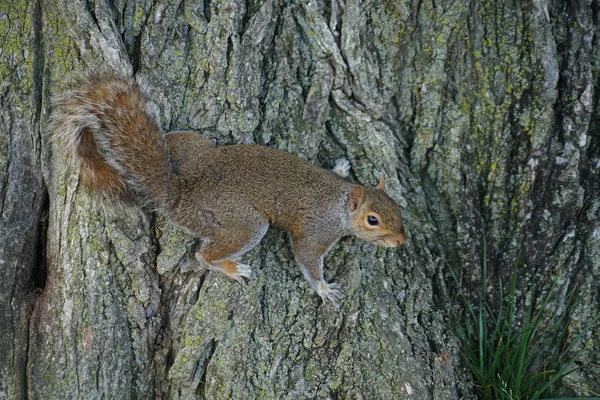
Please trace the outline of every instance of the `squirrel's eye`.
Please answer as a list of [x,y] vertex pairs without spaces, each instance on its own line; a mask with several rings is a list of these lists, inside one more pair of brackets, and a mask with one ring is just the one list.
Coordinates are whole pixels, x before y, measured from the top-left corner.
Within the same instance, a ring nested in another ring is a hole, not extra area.
[[369,215],[367,218],[368,225],[375,226],[379,225],[379,221],[378,218],[372,215]]

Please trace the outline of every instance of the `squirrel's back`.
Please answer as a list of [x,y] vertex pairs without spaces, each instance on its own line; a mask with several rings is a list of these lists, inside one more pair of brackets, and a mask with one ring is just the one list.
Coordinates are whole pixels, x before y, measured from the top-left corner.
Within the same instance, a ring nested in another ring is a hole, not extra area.
[[171,174],[167,150],[157,122],[149,108],[149,102],[134,80],[124,77],[89,75],[71,90],[57,100],[49,128],[53,138],[59,141],[69,157],[75,159],[79,164],[82,181],[85,185],[109,198],[124,200],[134,199],[141,204],[149,203],[157,207],[163,207],[172,199]]
[[186,203],[194,204],[198,202],[208,205],[217,204],[222,208],[227,208],[230,201],[232,210],[239,208],[242,204],[259,209],[269,220],[272,225],[289,230],[290,226],[295,224],[301,216],[326,210],[335,205],[344,215],[348,196],[352,188],[351,184],[332,172],[315,166],[290,153],[260,145],[234,145],[216,146],[207,144],[208,140],[199,135],[190,133],[173,133],[165,136],[170,154],[174,175],[180,195],[180,206],[186,210]]

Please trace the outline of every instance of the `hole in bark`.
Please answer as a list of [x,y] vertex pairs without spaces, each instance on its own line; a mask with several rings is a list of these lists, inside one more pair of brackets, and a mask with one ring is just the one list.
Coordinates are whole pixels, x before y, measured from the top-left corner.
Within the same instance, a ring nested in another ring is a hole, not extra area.
[[227,40],[226,56],[226,60],[229,67],[229,65],[231,61],[231,55],[233,48],[233,42],[231,36],[229,36]]
[[210,23],[212,15],[211,14],[211,1],[209,0],[205,0],[204,3],[204,14],[207,21],[208,22]]
[[48,228],[49,206],[49,195],[45,187],[42,193],[42,207],[40,213],[40,217],[39,221],[35,260],[32,272],[32,280],[35,288],[40,288],[43,290],[45,286],[47,278],[47,236]]
[[141,47],[142,34],[141,33],[138,35],[133,37],[133,47],[129,56],[133,71],[134,75],[136,74],[139,68],[141,53],[140,49]]
[[595,25],[598,25],[598,20],[600,16],[600,1],[593,1],[591,5],[591,7],[593,15],[592,14],[593,21]]

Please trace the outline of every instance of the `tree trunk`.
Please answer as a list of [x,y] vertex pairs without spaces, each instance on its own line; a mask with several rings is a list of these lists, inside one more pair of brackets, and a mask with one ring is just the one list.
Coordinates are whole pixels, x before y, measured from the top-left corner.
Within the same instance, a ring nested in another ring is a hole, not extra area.
[[[126,398],[281,398],[448,399],[474,397],[471,381],[449,327],[449,310],[461,304],[453,295],[450,268],[461,273],[468,286],[478,287],[484,248],[492,274],[490,284],[517,271],[524,305],[557,282],[560,289],[552,302],[559,308],[573,287],[586,296],[570,322],[575,330],[600,312],[600,210],[599,1],[491,1],[417,2],[368,0],[284,1],[74,1],[13,1],[0,6],[0,399]],[[198,241],[163,217],[132,208],[109,206],[85,192],[57,145],[43,135],[52,107],[51,97],[64,91],[73,75],[99,68],[133,74],[144,84],[158,108],[163,130],[194,129],[222,144],[245,142],[283,149],[328,169],[341,156],[352,162],[351,180],[373,186],[384,173],[388,192],[403,208],[409,242],[399,249],[385,249],[346,237],[325,258],[326,279],[342,282],[346,296],[339,311],[323,303],[302,278],[284,232],[273,231],[243,260],[261,273],[245,287],[205,268],[192,257]],[[584,367],[570,382],[600,392],[598,372]],[[598,344],[599,330],[586,331],[583,346]],[[593,352],[586,352],[581,360],[593,361]]]

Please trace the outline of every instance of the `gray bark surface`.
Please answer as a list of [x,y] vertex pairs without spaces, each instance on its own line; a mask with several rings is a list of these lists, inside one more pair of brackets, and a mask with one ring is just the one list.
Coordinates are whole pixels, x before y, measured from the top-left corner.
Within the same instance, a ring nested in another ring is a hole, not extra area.
[[[600,1],[489,1],[419,2],[369,0],[285,1],[206,0],[202,1],[11,1],[0,6],[0,399],[150,398],[321,399],[474,398],[471,379],[461,360],[457,343],[448,329],[449,310],[460,305],[448,268],[460,273],[466,286],[478,287],[481,276],[482,235],[485,229],[492,284],[518,270],[523,307],[557,283],[553,306],[561,308],[569,291],[576,290],[586,296],[571,323],[575,331],[600,312],[600,107],[598,103]],[[351,180],[373,186],[384,173],[388,194],[402,205],[409,241],[400,249],[383,249],[349,237],[340,241],[325,259],[326,279],[342,282],[346,296],[340,310],[324,305],[304,280],[294,261],[286,233],[272,230],[245,259],[260,275],[245,287],[199,265],[193,256],[198,241],[160,215],[104,204],[80,187],[77,172],[43,134],[52,108],[51,97],[61,93],[74,75],[100,68],[135,74],[155,103],[163,130],[194,129],[222,144],[243,142],[280,148],[329,169],[340,156],[352,162]],[[568,383],[600,392],[598,371],[586,367]],[[582,361],[597,363],[598,328],[584,333]],[[526,290],[535,281],[536,291]]]

